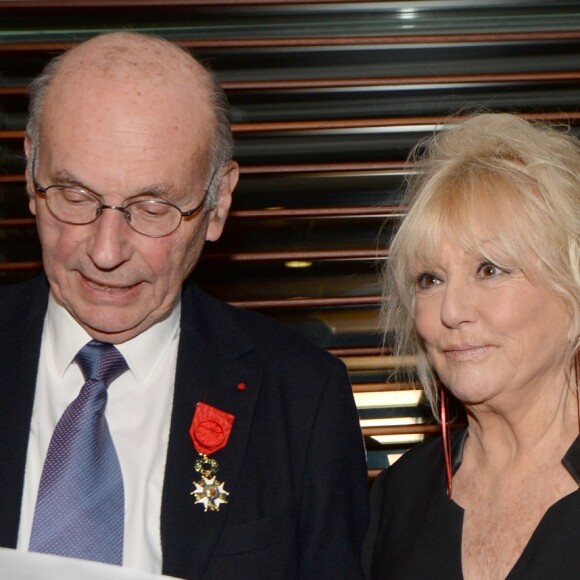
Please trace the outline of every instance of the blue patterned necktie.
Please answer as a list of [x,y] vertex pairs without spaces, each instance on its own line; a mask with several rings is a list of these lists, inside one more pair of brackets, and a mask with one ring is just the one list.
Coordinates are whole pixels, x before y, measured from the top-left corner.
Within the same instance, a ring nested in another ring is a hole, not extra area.
[[60,419],[52,436],[41,477],[30,543],[30,551],[48,553],[121,565],[123,552],[124,508],[124,495],[122,475],[119,462],[104,414],[107,398],[107,386],[128,368],[123,356],[113,345],[93,340],[80,350],[75,359],[82,371],[86,381],[77,397],[67,408]]

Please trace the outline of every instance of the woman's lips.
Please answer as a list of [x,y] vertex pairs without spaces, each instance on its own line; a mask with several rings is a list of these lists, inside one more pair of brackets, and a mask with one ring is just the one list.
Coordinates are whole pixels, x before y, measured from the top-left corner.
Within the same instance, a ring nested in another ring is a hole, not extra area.
[[454,345],[446,347],[442,349],[446,356],[456,361],[469,361],[481,358],[487,354],[492,347],[489,345]]

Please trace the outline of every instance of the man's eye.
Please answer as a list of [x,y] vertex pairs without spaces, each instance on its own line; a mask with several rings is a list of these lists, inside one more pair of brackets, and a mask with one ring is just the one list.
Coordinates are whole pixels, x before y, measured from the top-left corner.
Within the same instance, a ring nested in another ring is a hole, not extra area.
[[429,272],[425,272],[420,274],[416,278],[416,286],[420,289],[428,289],[440,283],[440,279],[434,274]]
[[171,212],[172,208],[169,205],[153,201],[137,202],[129,206],[132,213],[136,216],[147,219],[160,218],[164,217]]
[[60,190],[61,195],[64,200],[68,203],[73,205],[88,204],[95,204],[95,200],[93,199],[83,192],[75,189],[65,189]]

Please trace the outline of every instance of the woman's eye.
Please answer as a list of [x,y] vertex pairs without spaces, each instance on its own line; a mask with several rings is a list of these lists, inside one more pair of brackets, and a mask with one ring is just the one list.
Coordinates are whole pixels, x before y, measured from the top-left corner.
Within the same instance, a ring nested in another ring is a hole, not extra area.
[[425,272],[418,275],[416,279],[416,284],[419,289],[428,289],[440,283],[440,279],[434,274],[429,272]]
[[490,278],[498,275],[504,272],[501,268],[490,262],[483,262],[478,269],[478,274],[485,278]]

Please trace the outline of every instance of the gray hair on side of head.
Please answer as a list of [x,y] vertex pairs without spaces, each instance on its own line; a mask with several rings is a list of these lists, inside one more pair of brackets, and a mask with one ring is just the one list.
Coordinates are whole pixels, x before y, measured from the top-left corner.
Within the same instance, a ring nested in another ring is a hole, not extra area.
[[[208,76],[209,91],[211,104],[215,119],[215,134],[210,153],[210,162],[208,176],[208,180],[215,175],[214,179],[208,184],[209,188],[206,203],[206,208],[211,209],[217,205],[222,178],[221,170],[233,159],[234,147],[234,141],[231,127],[230,106],[225,93],[215,75],[206,64],[200,62]],[[33,149],[27,161],[27,170],[31,172],[33,161],[37,158],[40,139],[42,113],[46,95],[63,62],[74,47],[50,60],[41,72],[29,85],[29,113],[26,128],[26,133],[30,140]],[[193,59],[189,51],[163,38],[158,36],[122,30],[122,34],[150,40],[178,49]]]
[[[570,131],[540,123],[531,123],[515,115],[504,113],[486,113],[471,116],[465,121],[451,119],[446,128],[418,143],[409,156],[413,171],[404,203],[409,208],[390,244],[388,257],[382,273],[383,303],[381,317],[385,343],[393,344],[393,354],[404,361],[417,356],[417,367],[399,367],[406,380],[418,378],[434,413],[438,417],[439,382],[421,339],[415,329],[414,313],[416,268],[436,266],[441,241],[445,236],[501,266],[518,268],[532,281],[543,285],[564,301],[570,310],[572,340],[566,355],[568,379],[578,387],[578,359],[580,347],[580,142]],[[493,231],[493,248],[483,245],[474,232],[480,224]]]
[[209,69],[205,67],[210,79],[210,88],[212,103],[212,107],[216,121],[215,132],[210,159],[210,176],[216,173],[218,178],[213,180],[208,191],[208,196],[207,207],[212,208],[216,206],[220,187],[223,175],[219,174],[220,170],[232,161],[234,150],[234,141],[231,126],[231,109],[225,93],[221,87],[217,79]]

